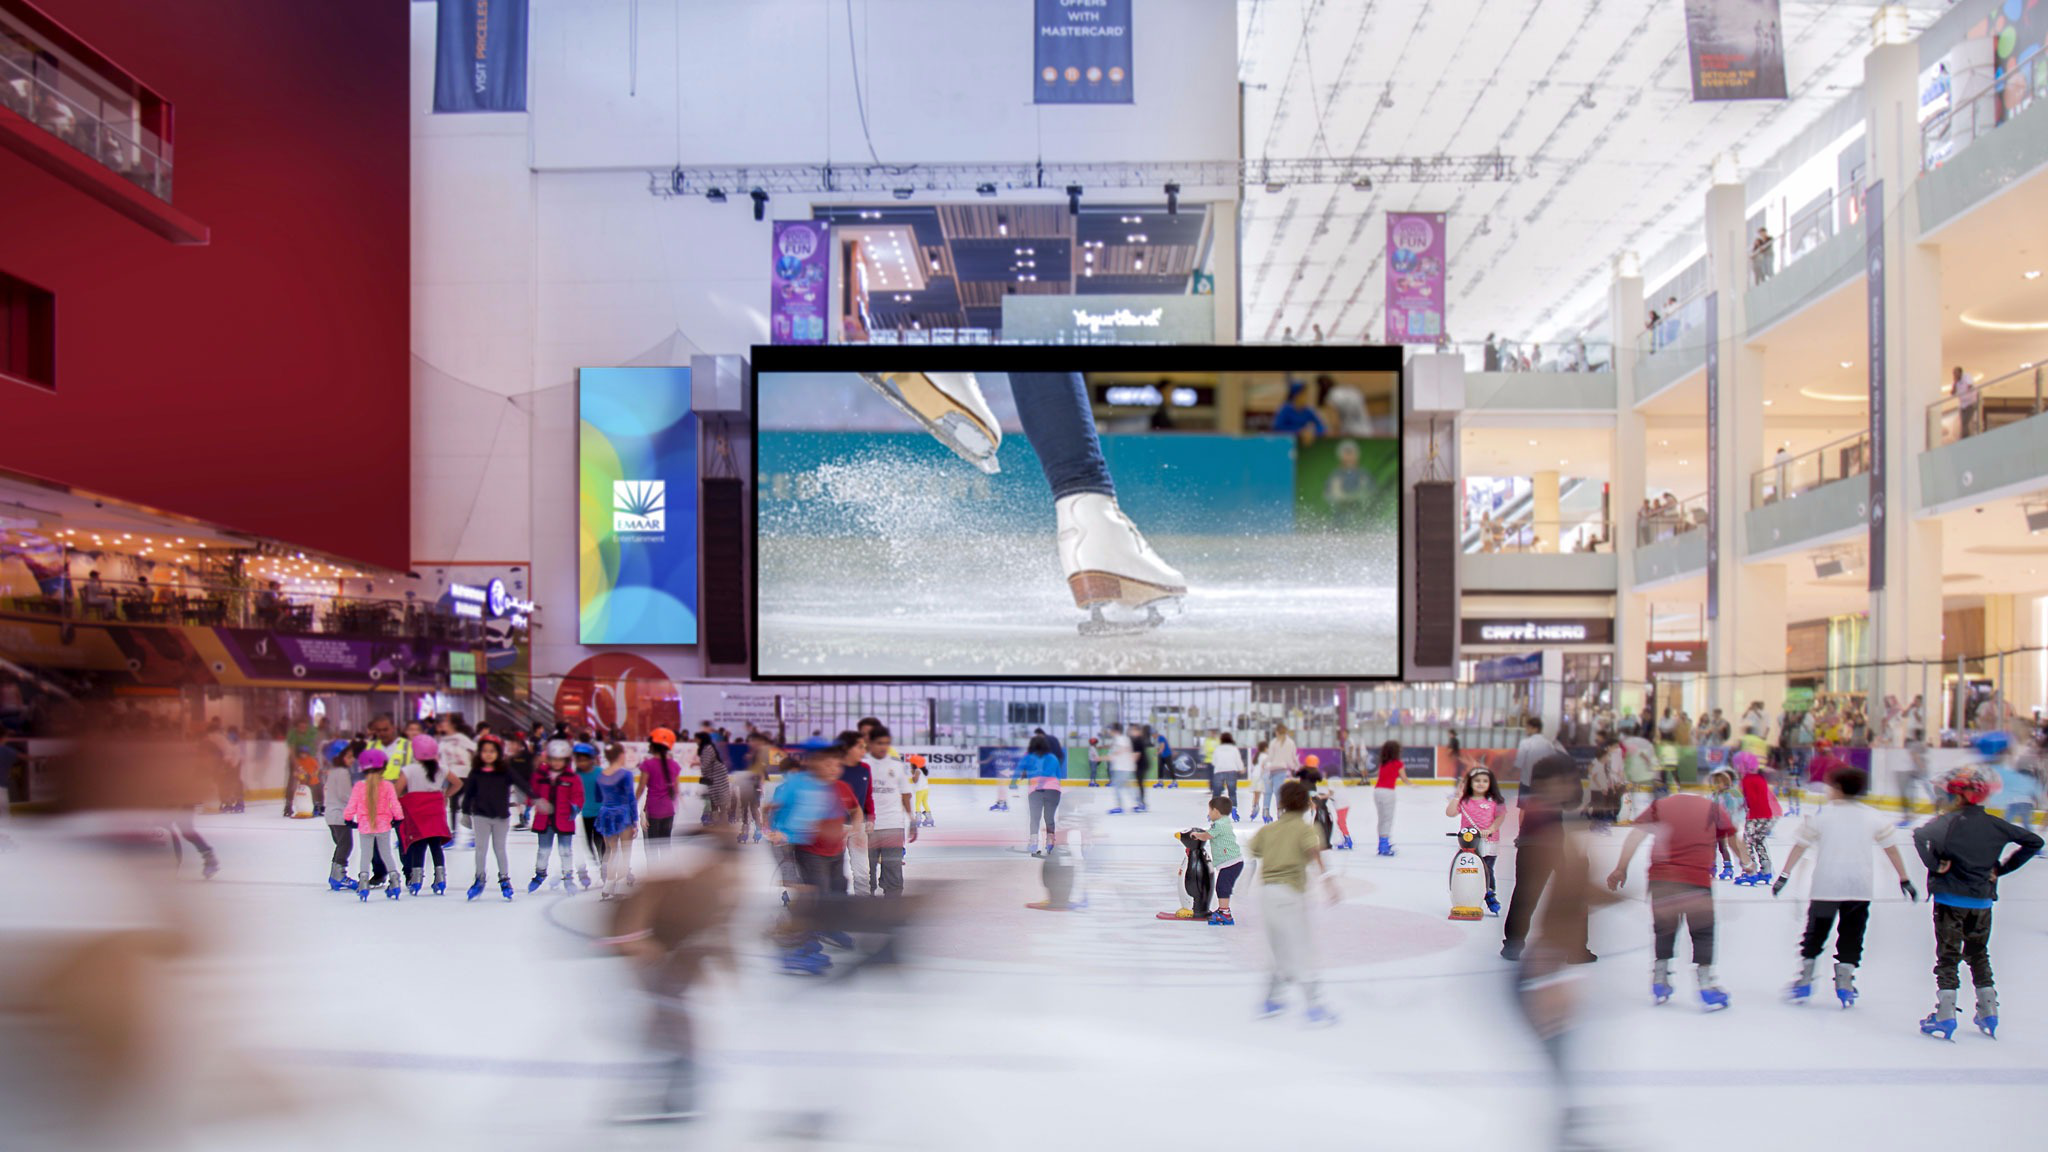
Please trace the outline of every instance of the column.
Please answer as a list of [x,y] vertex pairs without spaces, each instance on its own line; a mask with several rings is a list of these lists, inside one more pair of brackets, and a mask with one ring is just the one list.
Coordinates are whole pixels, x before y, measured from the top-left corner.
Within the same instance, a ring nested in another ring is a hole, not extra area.
[[1746,192],[1729,165],[1716,164],[1717,176],[1726,177],[1709,188],[1705,219],[1712,287],[1717,294],[1719,350],[1718,427],[1719,459],[1708,479],[1719,497],[1718,545],[1720,577],[1718,616],[1708,621],[1709,702],[1733,717],[1757,699],[1773,717],[1782,708],[1785,688],[1786,572],[1782,565],[1745,562],[1751,475],[1765,464],[1762,353],[1748,343],[1744,329],[1744,295],[1748,286]]
[[1944,377],[1941,350],[1941,279],[1938,247],[1919,243],[1916,180],[1921,162],[1918,126],[1918,46],[1911,42],[1878,44],[1865,59],[1866,136],[1871,177],[1882,180],[1885,248],[1886,402],[1882,416],[1886,423],[1886,520],[1883,528],[1888,570],[1885,589],[1870,596],[1874,656],[1882,670],[1872,685],[1875,700],[1891,694],[1905,701],[1921,689],[1920,662],[1940,662],[1942,649],[1943,577],[1941,523],[1917,518],[1920,499],[1917,462],[1927,446],[1924,410],[1939,397]]
[[1642,710],[1648,680],[1647,649],[1651,626],[1648,598],[1635,592],[1634,555],[1638,541],[1637,512],[1646,496],[1647,427],[1644,417],[1634,407],[1637,342],[1642,336],[1645,308],[1639,262],[1635,252],[1623,252],[1616,258],[1609,296],[1609,327],[1615,342],[1611,358],[1616,380],[1617,399],[1611,536],[1617,556],[1617,590],[1615,604],[1616,684],[1616,713]]
[[1560,479],[1558,471],[1538,471],[1532,477],[1532,494],[1533,552],[1553,554],[1561,551],[1559,544],[1561,514],[1560,509]]
[[1210,267],[1213,272],[1214,343],[1221,345],[1237,344],[1239,329],[1239,289],[1238,280],[1239,258],[1238,217],[1239,204],[1235,201],[1222,201],[1210,205],[1211,253]]

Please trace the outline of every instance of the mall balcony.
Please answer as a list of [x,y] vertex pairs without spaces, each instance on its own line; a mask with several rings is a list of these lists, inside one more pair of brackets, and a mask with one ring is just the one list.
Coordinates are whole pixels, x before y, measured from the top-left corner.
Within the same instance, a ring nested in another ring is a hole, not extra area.
[[1869,520],[1870,439],[1868,433],[1854,433],[1795,456],[1787,455],[1752,473],[1745,529],[1745,556],[1752,559],[1825,543],[1866,530]]
[[1675,499],[1636,518],[1637,543],[1633,553],[1632,583],[1638,588],[1686,578],[1705,571],[1707,555],[1707,495],[1702,493],[1682,500]]
[[1790,219],[1783,239],[1750,254],[1751,285],[1744,295],[1745,338],[1755,342],[1774,326],[1787,321],[1849,286],[1863,284],[1865,239],[1861,216],[1862,187],[1856,183],[1841,191],[1828,193]]
[[1610,523],[1596,518],[1567,521],[1518,520],[1504,523],[1491,518],[1466,524],[1459,575],[1461,591],[1472,593],[1613,593],[1616,589],[1618,568]]
[[1437,348],[1438,353],[1450,352],[1463,360],[1465,367],[1465,412],[1496,416],[1569,412],[1612,413],[1616,402],[1617,388],[1611,343],[1574,340],[1546,346],[1534,343],[1522,345],[1509,341],[1453,344]]
[[[2028,76],[2000,78],[1989,67],[1973,69],[1948,81],[1953,96],[1943,92],[1930,107],[1940,109],[1920,126],[1923,174],[1919,183],[1919,224],[1922,236],[1928,238],[1995,198],[2031,197],[2035,205],[2048,185],[2048,117],[2035,80]],[[2028,73],[2038,67],[2038,61],[2027,62]]]
[[53,595],[11,580],[0,585],[0,614],[67,621],[75,624],[253,629],[292,635],[409,638],[482,645],[486,639],[483,620],[407,596],[286,591],[196,580],[156,583],[142,577],[135,580],[74,580]]
[[1696,295],[1682,302],[1667,315],[1656,314],[1649,327],[1649,340],[1640,347],[1635,368],[1633,404],[1640,406],[1682,381],[1704,372],[1706,363],[1706,295]]
[[2047,366],[2031,365],[1978,385],[1968,409],[1952,394],[1930,405],[1926,412],[1928,449],[1918,459],[1923,513],[1939,513],[2005,496],[2025,494],[2048,483],[2048,395]]

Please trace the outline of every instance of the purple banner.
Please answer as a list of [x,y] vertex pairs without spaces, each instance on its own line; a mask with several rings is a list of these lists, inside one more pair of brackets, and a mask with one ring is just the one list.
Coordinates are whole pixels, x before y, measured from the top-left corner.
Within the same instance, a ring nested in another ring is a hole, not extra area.
[[1884,264],[1886,258],[1884,224],[1883,185],[1881,180],[1871,183],[1865,191],[1864,219],[1866,232],[1868,335],[1869,429],[1870,449],[1868,535],[1869,566],[1866,586],[1871,593],[1885,590],[1887,575],[1887,557],[1885,532],[1888,440],[1887,405],[1887,377]]
[[1445,304],[1446,216],[1442,213],[1387,213],[1386,294],[1386,339],[1389,344],[1435,344],[1444,336]]
[[1707,495],[1705,617],[1709,620],[1718,620],[1720,584],[1719,534],[1721,513],[1719,491],[1720,487],[1719,402],[1720,391],[1718,293],[1710,291],[1705,298],[1705,373],[1707,432],[1707,473],[1709,480]]
[[776,221],[773,226],[774,257],[771,308],[771,344],[823,344],[827,342],[826,315],[829,304],[829,223],[815,221]]

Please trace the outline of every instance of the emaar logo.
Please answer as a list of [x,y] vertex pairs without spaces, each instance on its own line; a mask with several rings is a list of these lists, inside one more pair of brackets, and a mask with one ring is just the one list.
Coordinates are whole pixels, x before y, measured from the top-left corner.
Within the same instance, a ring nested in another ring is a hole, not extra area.
[[665,482],[660,480],[646,481],[621,481],[613,481],[613,522],[615,534],[657,534],[665,532]]

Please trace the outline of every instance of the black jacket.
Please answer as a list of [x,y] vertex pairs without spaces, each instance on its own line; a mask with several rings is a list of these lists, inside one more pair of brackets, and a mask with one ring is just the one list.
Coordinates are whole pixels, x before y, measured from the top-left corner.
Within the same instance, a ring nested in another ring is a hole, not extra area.
[[[1974,899],[1996,899],[1997,878],[2018,869],[2044,847],[2041,836],[1988,813],[1981,806],[1966,805],[1918,827],[1913,836],[1916,849],[1928,869],[1929,895],[1948,895]],[[2005,854],[2006,844],[2018,846],[2010,855]],[[1949,866],[1947,871],[1937,871],[1945,860]]]
[[510,770],[485,771],[479,766],[473,766],[459,795],[458,806],[460,811],[469,815],[491,819],[506,819],[511,813],[511,794],[516,782]]

